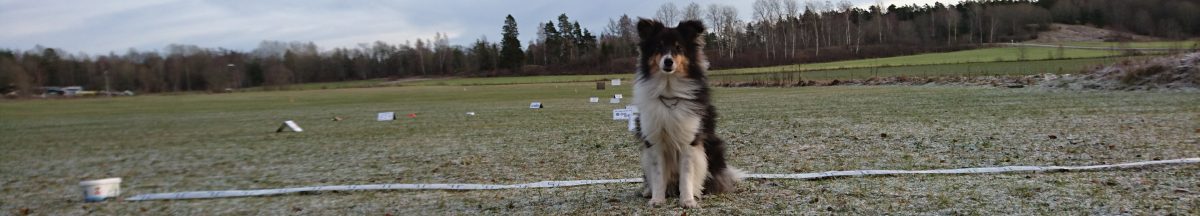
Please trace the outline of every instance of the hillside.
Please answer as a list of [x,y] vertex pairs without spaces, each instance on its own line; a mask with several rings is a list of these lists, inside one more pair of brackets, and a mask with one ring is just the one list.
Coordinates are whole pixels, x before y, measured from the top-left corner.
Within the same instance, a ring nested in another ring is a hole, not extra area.
[[1084,25],[1074,25],[1055,23],[1050,26],[1049,30],[1045,31],[1039,32],[1036,39],[1027,41],[1029,43],[1055,43],[1078,42],[1100,42],[1123,41],[1154,41],[1161,40],[1160,38],[1138,35],[1127,32],[1116,31]]
[[1081,76],[1067,76],[1043,83],[1043,86],[1057,88],[1084,89],[1129,90],[1179,89],[1186,90],[1193,90],[1200,89],[1200,52],[1179,55],[1167,56],[1139,61],[1126,61],[1110,66],[1099,68]]

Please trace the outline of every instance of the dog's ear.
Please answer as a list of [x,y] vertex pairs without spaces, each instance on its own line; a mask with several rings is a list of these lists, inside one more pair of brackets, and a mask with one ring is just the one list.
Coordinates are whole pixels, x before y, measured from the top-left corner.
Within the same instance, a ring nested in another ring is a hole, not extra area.
[[703,35],[705,31],[704,25],[701,21],[697,20],[687,20],[679,23],[676,28],[679,32],[683,39],[687,41],[698,41],[699,37]]
[[637,26],[638,32],[641,39],[645,40],[656,36],[665,28],[663,24],[653,20],[643,18],[639,18]]

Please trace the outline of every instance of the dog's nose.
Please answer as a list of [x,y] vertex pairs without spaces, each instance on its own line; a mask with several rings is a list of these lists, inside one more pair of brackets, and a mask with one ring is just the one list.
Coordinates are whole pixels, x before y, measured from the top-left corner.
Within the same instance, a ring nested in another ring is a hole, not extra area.
[[664,65],[663,70],[669,72],[673,71],[673,60],[668,58],[669,59],[664,59],[663,64]]

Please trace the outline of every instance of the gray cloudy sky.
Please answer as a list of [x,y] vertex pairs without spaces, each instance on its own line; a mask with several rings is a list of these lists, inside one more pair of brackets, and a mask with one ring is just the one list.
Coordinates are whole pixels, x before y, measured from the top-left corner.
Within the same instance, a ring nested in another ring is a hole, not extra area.
[[[610,19],[625,14],[635,17],[652,17],[659,6],[668,0],[605,0],[583,1],[551,0],[500,1],[482,0],[407,0],[393,1],[371,0],[325,0],[321,1],[267,0],[0,0],[0,48],[26,50],[38,45],[92,54],[114,52],[123,53],[130,48],[141,50],[160,50],[172,43],[198,45],[202,47],[221,47],[249,51],[263,40],[294,41],[312,41],[325,50],[335,47],[354,47],[361,43],[384,41],[394,44],[419,38],[432,38],[436,32],[448,34],[452,44],[467,44],[482,36],[497,43],[504,16],[511,13],[518,22],[523,45],[536,36],[536,23],[556,19],[557,15],[564,13],[598,35]],[[696,0],[700,4],[720,3],[737,7],[743,19],[749,19],[751,0],[730,1]],[[926,4],[937,0],[884,0],[885,4]],[[875,0],[850,0],[857,5],[869,5]],[[681,7],[693,1],[671,1]]]

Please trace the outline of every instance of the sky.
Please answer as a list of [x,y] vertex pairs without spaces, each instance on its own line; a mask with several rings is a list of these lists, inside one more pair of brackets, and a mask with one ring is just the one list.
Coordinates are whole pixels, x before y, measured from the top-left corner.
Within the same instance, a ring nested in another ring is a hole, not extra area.
[[[0,49],[30,50],[36,45],[63,49],[69,53],[106,54],[110,52],[123,53],[132,48],[141,51],[164,50],[168,44],[185,44],[211,48],[219,47],[244,51],[251,51],[263,40],[313,42],[323,50],[339,47],[357,47],[361,43],[380,41],[397,44],[418,39],[428,39],[439,33],[447,34],[452,44],[466,45],[482,37],[498,43],[504,16],[511,14],[518,23],[520,39],[524,45],[536,37],[538,23],[554,20],[563,13],[597,35],[602,32],[609,20],[627,14],[632,17],[653,17],[659,6],[671,1],[681,8],[692,1],[704,6],[715,3],[735,6],[743,20],[750,20],[752,0],[723,1],[709,0],[681,1],[655,0],[601,0],[585,1],[563,0],[398,0],[392,1],[372,0],[89,0],[0,0]],[[884,0],[885,5],[931,4],[938,0]],[[853,4],[864,7],[876,0],[850,0]],[[798,0],[803,7],[804,0]]]

